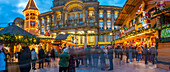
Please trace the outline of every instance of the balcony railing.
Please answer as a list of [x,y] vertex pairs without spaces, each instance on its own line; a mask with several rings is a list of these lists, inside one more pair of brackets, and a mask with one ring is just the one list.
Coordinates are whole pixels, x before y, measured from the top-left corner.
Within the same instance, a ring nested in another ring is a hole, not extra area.
[[87,27],[98,27],[98,24],[95,22],[91,23],[86,23],[72,24],[66,24],[59,26],[54,27],[50,28],[53,30],[58,29],[63,29],[68,28],[66,29],[71,28],[80,28],[84,27],[82,28]]

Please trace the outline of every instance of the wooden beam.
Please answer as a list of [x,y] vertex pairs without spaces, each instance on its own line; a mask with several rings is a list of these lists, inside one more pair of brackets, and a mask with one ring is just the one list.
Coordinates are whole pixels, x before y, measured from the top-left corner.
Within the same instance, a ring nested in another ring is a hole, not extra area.
[[136,7],[133,5],[127,4],[127,6]]
[[123,12],[120,14],[129,14],[127,13],[123,13]]

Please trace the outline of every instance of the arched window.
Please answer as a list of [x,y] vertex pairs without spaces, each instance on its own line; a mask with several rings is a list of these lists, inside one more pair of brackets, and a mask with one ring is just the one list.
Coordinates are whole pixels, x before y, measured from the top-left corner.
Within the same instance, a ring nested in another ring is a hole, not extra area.
[[119,12],[120,11],[114,11],[114,18],[117,19]]
[[99,29],[102,29],[100,30],[104,29],[104,27],[103,20],[99,20]]
[[74,19],[77,19],[78,17],[78,15],[76,13],[74,16]]
[[107,29],[110,30],[112,29],[111,22],[109,19],[107,22]]
[[99,37],[99,42],[104,42],[104,37],[105,36],[101,35]]
[[99,18],[103,18],[103,12],[100,12],[99,14]]
[[74,17],[71,15],[70,14],[69,19],[72,19]]
[[112,40],[111,41],[111,36],[109,35],[107,35],[107,42],[111,42]]
[[79,18],[83,18],[83,14],[79,14]]

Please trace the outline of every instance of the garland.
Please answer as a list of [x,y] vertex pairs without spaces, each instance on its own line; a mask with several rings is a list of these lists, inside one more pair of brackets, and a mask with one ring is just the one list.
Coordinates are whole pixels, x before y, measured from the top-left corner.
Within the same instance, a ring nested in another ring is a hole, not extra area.
[[122,28],[119,29],[107,32],[100,33],[96,34],[69,34],[71,35],[84,36],[95,36],[100,35],[104,35],[117,32],[118,31],[122,30]]
[[40,38],[35,37],[31,36],[32,37],[18,35],[14,35],[9,33],[5,33],[7,34],[0,35],[0,41],[6,44],[14,43],[14,45],[17,45],[22,43],[25,44],[29,45],[34,44],[39,44],[40,42]]
[[133,36],[137,34],[139,34],[147,30],[151,30],[151,31],[155,29],[153,28],[147,28],[149,29],[144,29],[136,31],[137,32],[132,32],[129,34],[118,39],[117,39],[114,41],[113,42],[124,39],[125,38],[129,38],[127,37]]
[[161,13],[166,12],[164,11],[169,11],[170,9],[170,7],[164,9],[162,10],[157,11],[159,12],[155,12],[152,14],[156,16],[159,15]]
[[170,24],[164,24],[160,26],[159,26],[156,28],[154,29],[158,30],[162,30],[168,28],[170,28]]

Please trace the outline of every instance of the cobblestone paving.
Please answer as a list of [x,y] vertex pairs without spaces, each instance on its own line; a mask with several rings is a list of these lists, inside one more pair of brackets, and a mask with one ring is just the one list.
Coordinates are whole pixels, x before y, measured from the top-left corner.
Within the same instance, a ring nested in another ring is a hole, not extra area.
[[[130,63],[125,63],[125,61],[120,62],[118,59],[115,59],[113,60],[114,64],[114,70],[110,71],[107,71],[107,69],[104,71],[100,70],[100,68],[88,67],[81,66],[78,68],[76,68],[76,72],[169,72],[163,69],[157,68],[156,65],[153,65],[150,63],[147,65],[144,64],[144,61],[137,63],[139,62],[134,61],[133,63],[129,64]],[[31,72],[57,72],[59,71],[58,66],[59,65],[55,66],[56,67],[49,65],[51,66],[47,66],[43,69],[31,70]],[[57,65],[58,61],[57,59],[56,63]],[[38,68],[38,63],[36,67]]]

